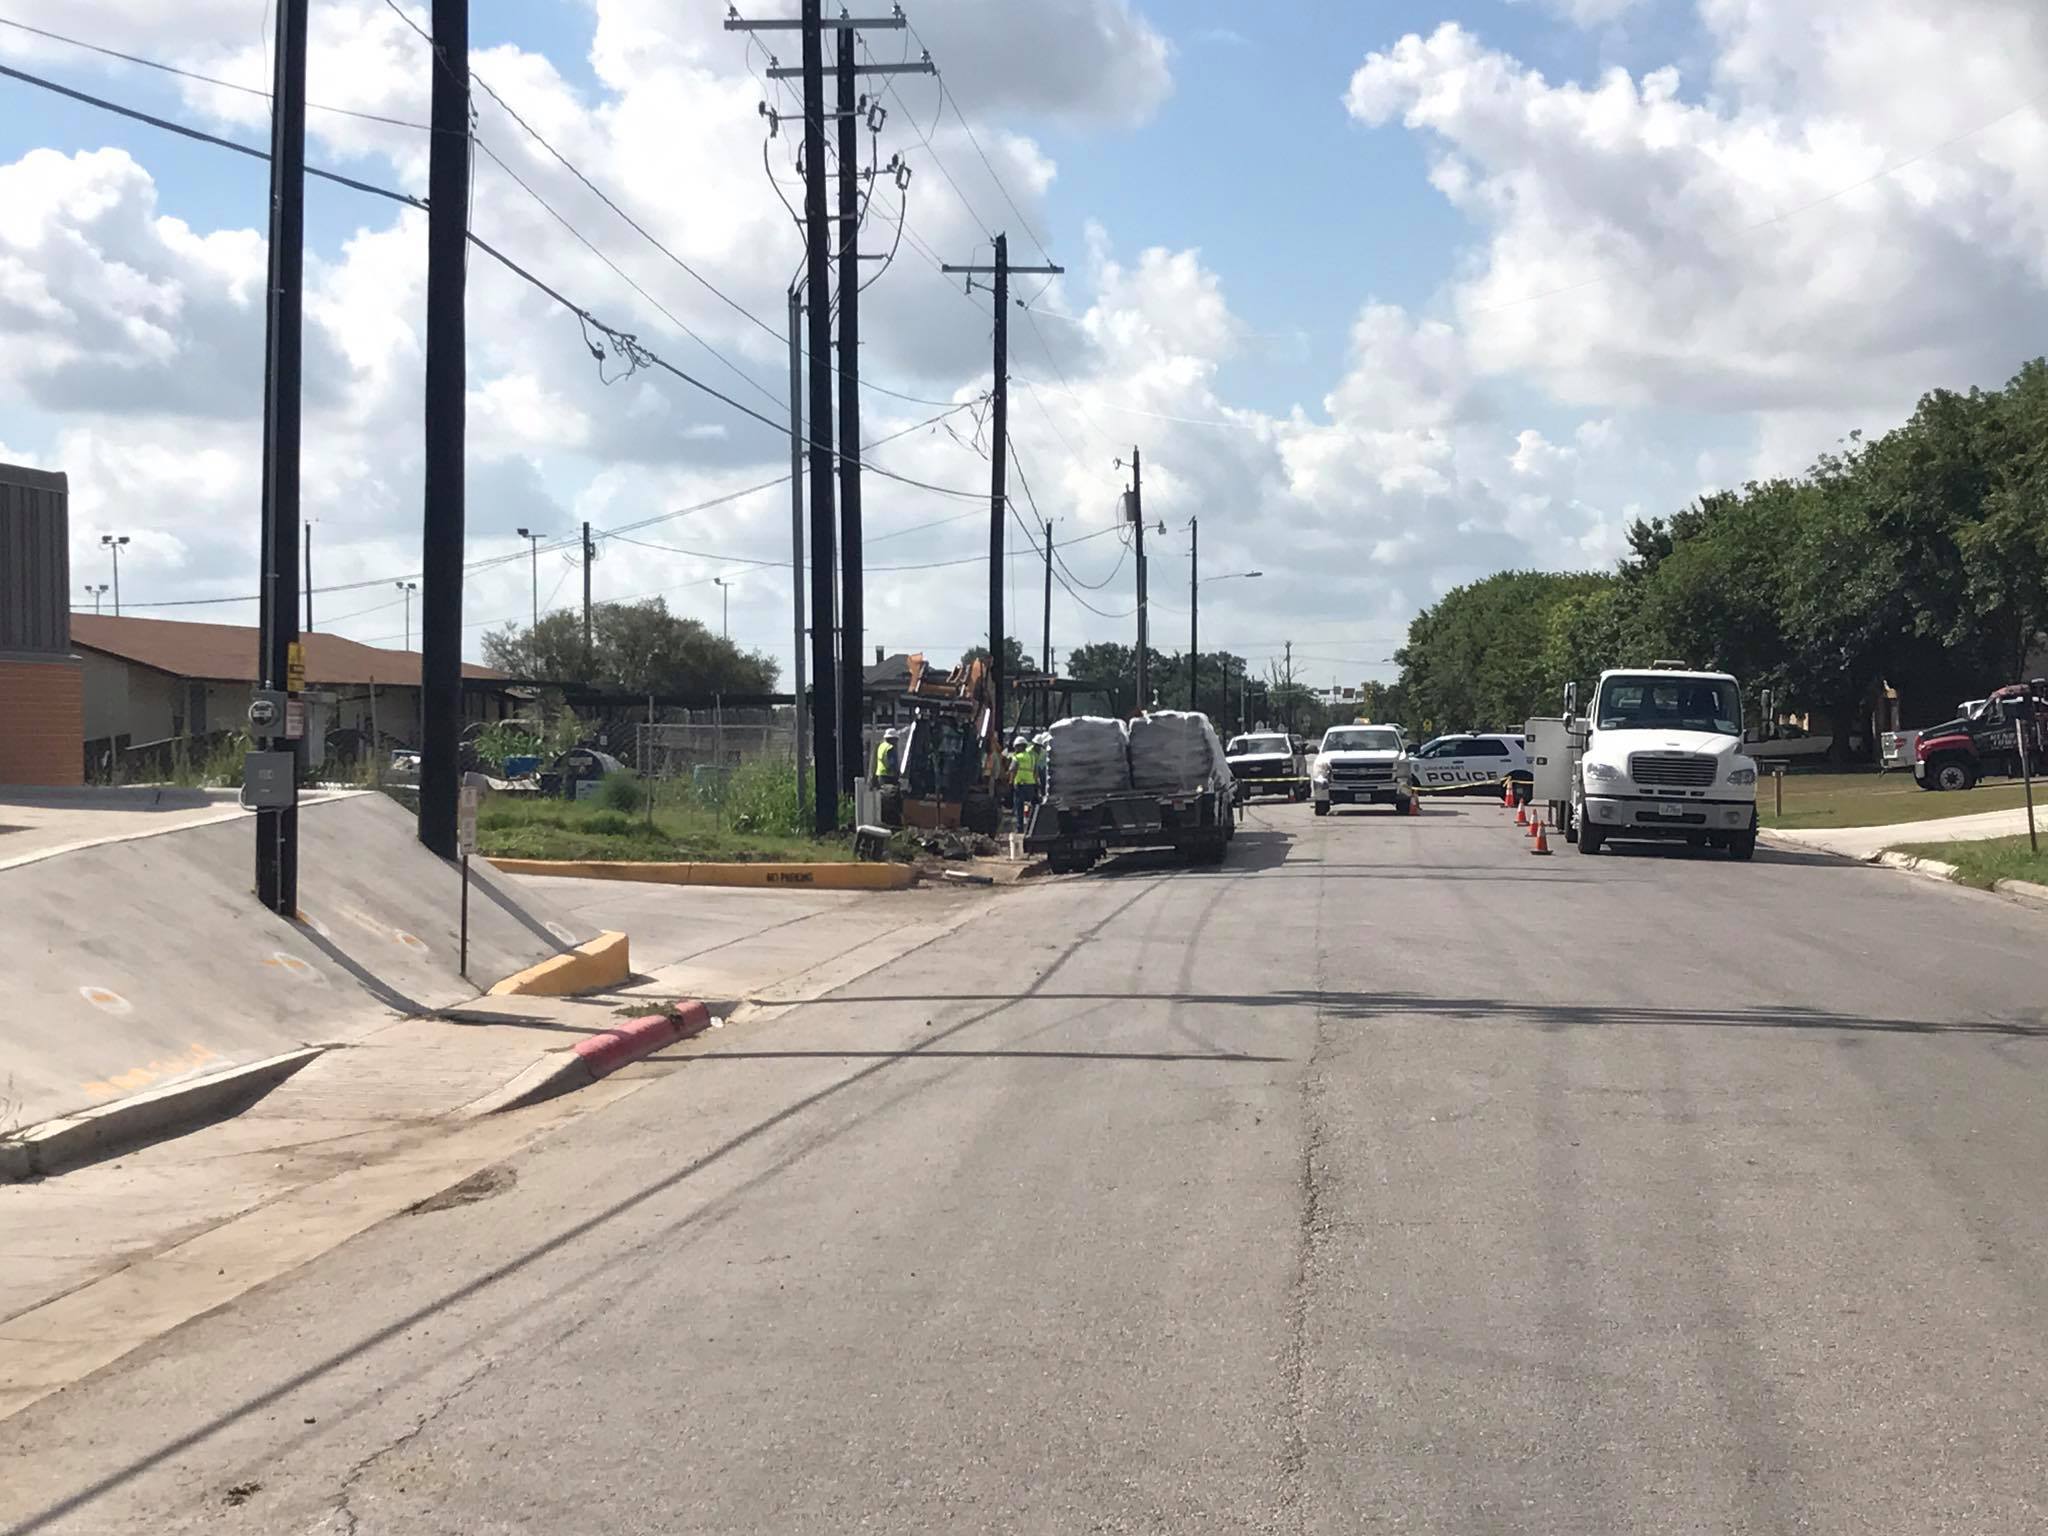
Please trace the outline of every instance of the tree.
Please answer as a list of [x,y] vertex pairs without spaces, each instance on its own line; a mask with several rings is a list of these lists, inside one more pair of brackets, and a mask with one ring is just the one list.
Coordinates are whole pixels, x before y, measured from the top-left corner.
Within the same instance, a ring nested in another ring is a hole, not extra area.
[[[1118,716],[1130,716],[1137,708],[1136,648],[1104,641],[1075,648],[1068,657],[1067,672],[1071,678],[1101,692]],[[1152,649],[1148,656],[1150,680],[1156,691],[1170,686],[1169,658]]]
[[[1027,653],[1020,638],[1014,635],[1006,635],[1005,640],[1005,677],[1011,681],[1021,676],[1038,674],[1040,669],[1037,661]],[[976,646],[963,653],[960,665],[966,667],[977,661],[988,661],[992,655],[986,646]]]
[[593,644],[586,655],[581,615],[566,611],[544,615],[536,627],[511,626],[486,634],[483,644],[487,662],[520,678],[541,682],[579,683],[630,695],[750,694],[774,691],[780,666],[764,653],[744,651],[697,620],[671,614],[661,598],[638,603],[603,603],[592,607]]

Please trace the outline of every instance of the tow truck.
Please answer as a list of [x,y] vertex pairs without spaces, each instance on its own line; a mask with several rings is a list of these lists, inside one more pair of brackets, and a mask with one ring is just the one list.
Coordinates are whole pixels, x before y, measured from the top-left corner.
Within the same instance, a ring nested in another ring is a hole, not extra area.
[[2038,772],[2048,740],[2044,733],[2043,712],[2048,710],[2048,678],[2000,688],[1983,701],[1972,701],[1960,718],[1920,731],[1915,747],[1914,776],[1921,789],[1965,791],[1987,776],[2021,777],[2026,766],[2022,757],[2021,730],[2027,731],[2027,757]]

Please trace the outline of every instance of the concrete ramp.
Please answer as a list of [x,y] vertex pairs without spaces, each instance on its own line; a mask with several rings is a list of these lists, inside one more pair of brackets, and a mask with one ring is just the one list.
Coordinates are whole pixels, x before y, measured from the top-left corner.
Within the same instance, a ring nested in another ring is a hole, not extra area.
[[459,871],[418,845],[413,817],[386,796],[366,792],[304,806],[300,812],[300,922],[288,923],[258,906],[253,895],[254,817],[247,815],[79,849],[0,870],[0,1132],[309,1044],[348,1041],[398,1015],[431,1011],[473,998],[499,980],[595,936],[595,930],[472,860],[469,979],[458,974]]

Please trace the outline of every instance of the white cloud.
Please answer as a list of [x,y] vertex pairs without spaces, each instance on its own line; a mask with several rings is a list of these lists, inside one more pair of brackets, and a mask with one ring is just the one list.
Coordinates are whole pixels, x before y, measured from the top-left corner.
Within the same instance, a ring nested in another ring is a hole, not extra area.
[[1595,84],[1553,83],[1453,23],[1368,56],[1345,98],[1353,117],[1373,126],[1397,120],[1425,137],[1439,157],[1435,185],[1481,228],[1485,247],[1448,296],[1480,370],[1535,379],[1565,401],[1742,413],[1799,412],[1853,426],[1895,415],[1932,384],[2001,380],[2048,317],[2048,176],[2040,168],[2047,127],[2029,103],[2048,71],[2048,31],[2035,7],[1997,2],[1935,7],[1920,0],[1769,6],[1758,0],[1704,0],[1721,49],[1716,79],[1728,94],[1690,100],[1676,70],[1604,73]]

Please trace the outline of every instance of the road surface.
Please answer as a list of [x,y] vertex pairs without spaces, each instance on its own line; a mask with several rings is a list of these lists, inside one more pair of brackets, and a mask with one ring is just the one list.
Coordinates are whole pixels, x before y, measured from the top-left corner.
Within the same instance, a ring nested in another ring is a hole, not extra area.
[[16,1532],[1532,1532],[2035,1532],[2048,1514],[2048,1035],[2040,960],[2048,918],[1989,897],[1804,853],[1529,855],[1497,806],[1466,800],[1415,817],[1260,807],[1220,871],[1136,861],[1003,894],[945,937],[819,1001],[721,1032],[703,1057],[530,1149],[456,1198],[393,1221],[0,1426],[0,1529]]

